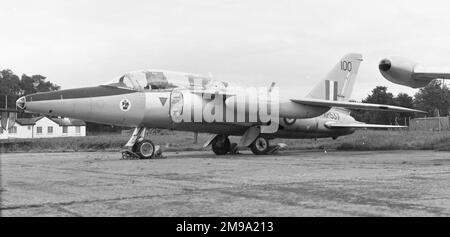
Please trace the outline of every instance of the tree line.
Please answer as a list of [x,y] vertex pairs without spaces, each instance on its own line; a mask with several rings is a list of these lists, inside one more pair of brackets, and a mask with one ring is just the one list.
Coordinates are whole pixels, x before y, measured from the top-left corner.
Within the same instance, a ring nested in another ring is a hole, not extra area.
[[13,73],[13,71],[9,69],[0,71],[0,108],[5,108],[7,103],[8,108],[15,108],[15,101],[22,96],[38,92],[46,92],[50,91],[59,90],[60,86],[48,81],[46,81],[46,77],[38,74],[30,76],[23,74],[20,77]]
[[[15,108],[15,103],[18,98],[31,94],[39,92],[46,92],[60,90],[60,86],[47,80],[46,81],[46,77],[38,74],[29,76],[30,75],[22,74],[20,77],[17,75],[10,69],[0,70],[0,108],[6,108],[6,104],[8,108]],[[89,133],[97,133],[118,132],[122,130],[122,128],[113,126],[99,124],[86,122],[86,128]],[[18,117],[27,117],[38,116],[40,115],[23,114],[19,114]]]
[[371,103],[392,105],[421,110],[427,112],[427,114],[399,113],[366,111],[355,111],[351,114],[359,121],[368,123],[383,124],[390,124],[409,125],[408,122],[410,118],[420,117],[429,116],[427,117],[440,116],[449,116],[450,106],[450,90],[448,86],[440,80],[434,80],[425,87],[420,89],[413,97],[405,93],[400,93],[396,96],[389,92],[387,92],[387,87],[383,86],[378,86],[372,90],[372,92],[361,102],[366,103]]

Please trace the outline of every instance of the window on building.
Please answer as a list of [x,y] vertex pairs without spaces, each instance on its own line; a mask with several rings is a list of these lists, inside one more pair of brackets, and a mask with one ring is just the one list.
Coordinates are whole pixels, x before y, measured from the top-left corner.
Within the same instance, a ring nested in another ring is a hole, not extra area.
[[68,127],[67,126],[63,126],[63,133],[67,134],[68,132]]
[[38,134],[42,134],[42,127],[40,126],[38,126],[36,130],[37,135]]
[[9,134],[16,134],[17,132],[17,127],[15,126],[12,127],[8,129]]
[[81,127],[80,126],[76,126],[75,131],[78,135],[79,134],[81,133]]
[[27,126],[27,129],[30,130],[32,129],[32,126]]
[[47,129],[47,133],[49,134],[53,134],[53,127],[52,126],[48,126]]

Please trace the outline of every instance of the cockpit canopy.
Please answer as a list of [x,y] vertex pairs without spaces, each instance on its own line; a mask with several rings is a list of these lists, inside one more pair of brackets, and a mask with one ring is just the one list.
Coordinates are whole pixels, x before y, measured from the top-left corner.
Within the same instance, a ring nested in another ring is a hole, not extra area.
[[143,70],[141,71],[136,71],[127,73],[103,85],[111,86],[133,90],[141,91],[158,90],[169,90],[176,88],[204,89],[217,83],[210,77],[186,73],[165,71],[159,70]]

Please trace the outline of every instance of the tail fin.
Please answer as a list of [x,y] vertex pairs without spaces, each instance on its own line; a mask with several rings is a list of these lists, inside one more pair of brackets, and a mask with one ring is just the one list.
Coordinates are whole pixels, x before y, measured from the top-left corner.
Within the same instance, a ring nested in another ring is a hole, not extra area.
[[363,60],[361,54],[346,54],[340,61],[327,75],[323,80],[321,80],[307,96],[307,98],[317,99],[321,99],[339,101],[348,101],[352,93],[356,76],[357,75],[360,64]]

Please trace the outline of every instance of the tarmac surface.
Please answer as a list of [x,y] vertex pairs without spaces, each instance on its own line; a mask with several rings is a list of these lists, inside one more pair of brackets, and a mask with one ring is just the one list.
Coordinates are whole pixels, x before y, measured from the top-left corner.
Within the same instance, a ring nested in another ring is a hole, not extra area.
[[116,152],[74,153],[35,153],[1,154],[1,204],[0,215],[5,216],[450,216],[450,153],[429,151],[352,152],[295,151],[281,151],[278,155],[255,156],[248,154],[216,157],[209,152],[193,152],[165,153],[168,159],[145,160],[121,160],[121,155]]

